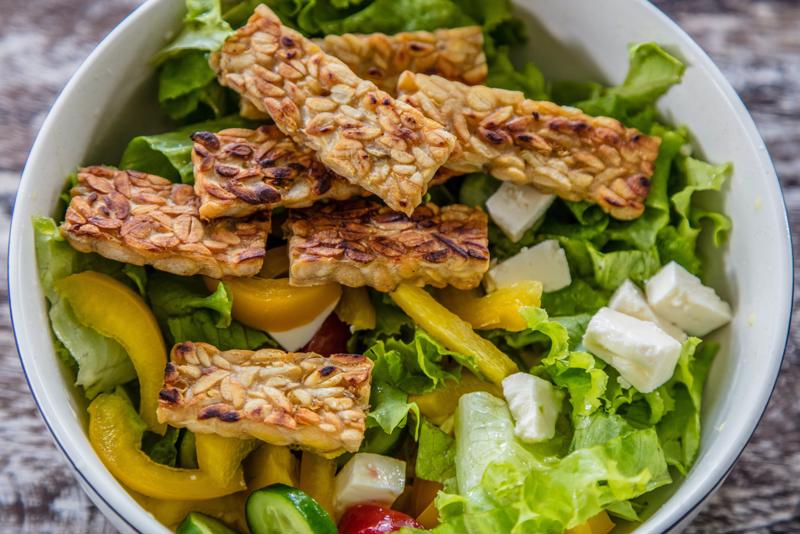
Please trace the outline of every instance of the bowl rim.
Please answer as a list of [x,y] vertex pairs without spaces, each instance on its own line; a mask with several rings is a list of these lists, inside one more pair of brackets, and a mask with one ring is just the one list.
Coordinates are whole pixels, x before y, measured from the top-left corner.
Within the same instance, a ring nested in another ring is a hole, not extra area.
[[[113,506],[110,499],[97,489],[97,473],[85,474],[67,450],[64,437],[54,426],[48,416],[49,408],[41,403],[32,384],[14,317],[14,305],[12,281],[17,270],[12,261],[18,251],[18,243],[13,237],[19,233],[19,227],[30,221],[18,221],[16,202],[21,192],[31,180],[28,174],[31,161],[38,159],[41,140],[51,128],[59,109],[65,105],[66,98],[79,87],[78,81],[93,68],[97,59],[126,30],[148,16],[162,0],[146,0],[116,25],[99,43],[84,60],[57,96],[35,138],[24,166],[15,199],[10,228],[7,260],[9,309],[13,335],[23,373],[37,408],[50,434],[89,497],[104,504],[102,512],[107,516],[110,511],[120,521],[137,533],[149,519],[129,509],[126,514]],[[779,357],[772,356],[774,370],[768,394],[762,394],[762,404],[759,413],[739,435],[740,445],[735,454],[717,461],[709,470],[709,476],[695,484],[682,501],[687,505],[684,511],[665,517],[658,523],[648,527],[662,527],[659,531],[666,532],[671,531],[693,516],[704,503],[722,484],[741,456],[763,418],[776,386],[789,338],[795,289],[793,242],[783,188],[769,153],[765,150],[757,156],[764,169],[762,175],[767,182],[772,178],[777,186],[778,199],[783,209],[780,228],[787,252],[789,297],[786,318],[786,331]],[[628,0],[644,7],[670,29],[695,58],[697,66],[704,70],[733,108],[751,142],[758,141],[764,147],[764,141],[748,109],[722,72],[695,40],[672,19],[647,0]]]

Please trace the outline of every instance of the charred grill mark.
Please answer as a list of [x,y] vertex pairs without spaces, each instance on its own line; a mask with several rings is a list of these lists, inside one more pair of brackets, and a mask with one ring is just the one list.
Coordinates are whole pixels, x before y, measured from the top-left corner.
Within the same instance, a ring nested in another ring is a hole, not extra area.
[[180,396],[178,389],[173,387],[174,388],[162,388],[159,393],[159,398],[164,401],[174,404],[178,403]]
[[319,374],[324,377],[326,377],[338,369],[334,366],[325,366],[319,370]]
[[206,131],[199,131],[191,134],[190,138],[195,142],[201,144],[206,148],[210,150],[215,151],[220,148],[220,143],[218,137],[213,133]]
[[451,239],[445,236],[438,232],[433,233],[433,235],[437,240],[444,244],[452,250],[458,254],[465,258],[469,258],[469,253],[463,248],[457,244]]

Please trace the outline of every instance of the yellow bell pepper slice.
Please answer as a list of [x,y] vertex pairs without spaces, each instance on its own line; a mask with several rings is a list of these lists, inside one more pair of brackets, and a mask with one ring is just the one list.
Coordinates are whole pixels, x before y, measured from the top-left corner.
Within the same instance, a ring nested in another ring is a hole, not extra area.
[[610,518],[605,510],[591,517],[584,522],[566,530],[565,534],[606,534],[614,528],[615,524]]
[[80,323],[116,340],[124,347],[131,359],[138,376],[140,389],[140,414],[149,430],[163,435],[166,424],[159,423],[156,414],[159,392],[163,384],[164,370],[167,360],[167,351],[157,321],[149,307],[139,295],[124,284],[107,275],[90,270],[66,277],[54,283],[56,290],[69,304]]
[[203,470],[181,469],[158,464],[148,457],[140,448],[145,425],[123,393],[102,394],[94,399],[88,408],[90,416],[89,427],[89,439],[101,460],[116,478],[135,491],[150,497],[161,499],[204,500],[231,494],[245,489],[243,473],[239,469],[226,485],[218,484],[214,478]]
[[200,469],[207,473],[220,485],[225,485],[241,471],[241,464],[248,454],[257,448],[259,444],[258,440],[248,439],[229,438],[214,434],[207,434],[195,433],[195,443],[198,465]]
[[463,371],[460,381],[447,381],[444,386],[425,394],[410,396],[408,402],[414,402],[418,405],[421,414],[435,424],[440,426],[449,417],[454,414],[461,396],[465,394],[480,391],[484,391],[503,399],[502,389],[496,385],[485,381],[467,371]]
[[339,318],[344,322],[351,325],[353,331],[374,329],[376,324],[376,311],[370,299],[367,289],[363,287],[356,288],[344,287],[341,299],[335,311]]
[[390,295],[394,302],[421,327],[436,340],[450,350],[464,354],[473,358],[476,367],[487,380],[499,385],[505,377],[519,371],[517,365],[505,354],[489,341],[475,333],[469,324],[440,304],[428,293],[423,289],[404,282]]
[[469,323],[476,329],[490,329],[499,328],[514,332],[524,330],[528,326],[519,312],[520,308],[528,306],[533,307],[539,307],[541,303],[542,285],[539,281],[520,281],[506,287],[500,288],[484,296],[479,296],[475,290],[459,290],[449,286],[437,292],[438,299],[444,306]]
[[[341,296],[341,287],[335,283],[306,287],[291,287],[288,279],[267,279],[255,277],[253,278],[233,278],[224,280],[226,287],[230,289],[233,297],[232,316],[237,320],[248,326],[265,331],[283,332],[311,322],[321,311],[330,306]],[[220,281],[212,278],[204,278],[207,288],[211,291],[215,290]]]
[[284,245],[276,248],[271,248],[266,251],[261,271],[257,275],[262,278],[276,278],[289,272],[290,266],[288,246]]
[[328,459],[310,452],[304,450],[300,463],[300,470],[299,487],[313,498],[334,518],[333,500],[334,486],[334,480],[336,469],[336,460]]
[[240,492],[217,498],[206,500],[167,500],[154,498],[143,495],[128,488],[128,491],[137,503],[150,513],[160,522],[174,531],[180,522],[191,512],[199,512],[213,517],[244,532],[248,531],[245,515],[246,492]]
[[254,491],[272,484],[281,483],[294,487],[298,486],[298,461],[287,446],[278,446],[264,443],[247,458],[245,465],[245,477],[249,491]]

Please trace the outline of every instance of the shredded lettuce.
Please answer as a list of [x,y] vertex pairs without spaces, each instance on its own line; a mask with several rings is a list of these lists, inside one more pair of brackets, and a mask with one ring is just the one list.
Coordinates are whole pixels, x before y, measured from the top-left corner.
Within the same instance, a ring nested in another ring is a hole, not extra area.
[[50,305],[49,314],[52,329],[56,339],[57,354],[75,373],[75,384],[82,387],[85,394],[90,399],[105,391],[135,379],[137,375],[125,349],[117,342],[80,323],[67,302],[59,297],[54,285],[61,278],[90,269],[105,273],[131,284],[122,264],[91,254],[82,254],[71,247],[62,237],[55,222],[51,218],[37,217],[32,220],[35,236],[35,246],[40,279],[46,297]]
[[246,127],[252,123],[238,116],[229,116],[222,119],[192,124],[171,132],[154,135],[138,136],[131,140],[123,153],[119,166],[123,169],[130,169],[153,174],[172,180],[190,184],[194,183],[193,168],[191,160],[191,154],[193,143],[190,137],[193,132],[202,130],[217,131],[227,128]]

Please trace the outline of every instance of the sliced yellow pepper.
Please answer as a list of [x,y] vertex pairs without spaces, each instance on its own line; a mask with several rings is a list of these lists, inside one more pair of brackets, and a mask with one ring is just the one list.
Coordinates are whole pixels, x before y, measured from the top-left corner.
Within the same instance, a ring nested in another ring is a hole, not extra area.
[[421,414],[435,424],[440,425],[456,411],[460,397],[465,394],[478,391],[485,391],[502,399],[502,389],[496,385],[482,380],[468,371],[463,371],[460,381],[446,381],[445,386],[424,394],[410,396],[408,401],[417,403]]
[[407,283],[399,285],[390,295],[394,302],[421,327],[435,339],[449,349],[472,357],[480,373],[488,380],[499,385],[505,377],[518,371],[517,365],[505,354],[489,341],[475,333],[469,324],[445,308],[423,289]]
[[132,490],[128,489],[132,497],[145,509],[149,512],[160,522],[174,531],[178,524],[191,512],[199,512],[213,517],[229,525],[234,526],[241,532],[248,532],[245,513],[246,492],[240,492],[217,498],[206,500],[170,500],[158,499],[146,496]]
[[336,469],[336,460],[328,459],[307,451],[303,451],[300,463],[300,472],[299,487],[313,498],[333,517],[334,513],[333,504],[334,480]]
[[[255,277],[256,278],[233,278],[224,280],[225,285],[231,290],[233,297],[232,316],[245,325],[265,331],[279,332],[289,330],[309,323],[323,310],[334,303],[341,295],[341,287],[335,283],[306,287],[291,287],[288,279],[267,279]],[[204,278],[206,285],[210,291],[215,290],[220,281],[212,278]]]
[[220,485],[225,485],[241,471],[241,464],[248,454],[257,448],[259,444],[258,440],[248,439],[229,438],[213,434],[206,434],[196,433],[195,438],[198,467],[208,474]]
[[281,483],[294,487],[298,486],[298,461],[287,446],[278,446],[264,443],[247,458],[245,465],[245,474],[248,490],[253,491],[275,483]]
[[566,530],[565,534],[606,534],[614,528],[615,524],[610,518],[605,510],[591,517],[584,522]]
[[339,318],[344,322],[351,325],[353,331],[374,329],[376,324],[376,313],[369,296],[368,290],[364,287],[356,288],[344,287],[341,299],[335,311]]
[[258,275],[260,278],[275,278],[287,274],[290,268],[288,246],[283,246],[271,248],[266,251],[262,268]]
[[149,307],[139,295],[124,284],[107,275],[91,271],[86,271],[63,278],[55,283],[56,290],[61,297],[66,299],[80,323],[116,340],[124,347],[131,359],[138,376],[140,389],[140,414],[149,430],[163,435],[167,425],[158,422],[156,414],[159,392],[163,384],[164,370],[167,360],[167,351],[157,321]]
[[202,470],[174,468],[153,462],[140,448],[145,425],[125,396],[118,393],[102,394],[94,399],[88,408],[90,416],[89,427],[89,439],[101,460],[116,478],[135,491],[150,497],[161,499],[174,499],[177,495],[183,500],[204,500],[231,494],[245,489],[243,473],[239,469],[227,484],[221,485],[210,475]]
[[475,290],[459,290],[449,286],[437,292],[438,299],[444,306],[469,323],[476,329],[489,329],[498,328],[515,332],[527,329],[527,324],[519,312],[520,308],[527,306],[539,307],[541,302],[542,284],[537,281],[520,281],[506,287],[500,288],[484,296],[479,296]]

